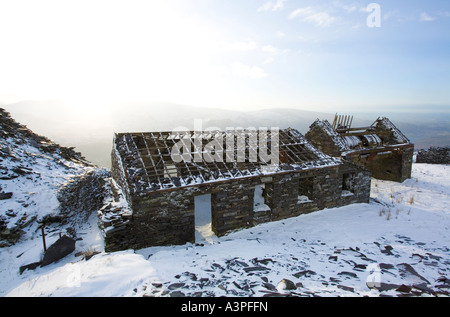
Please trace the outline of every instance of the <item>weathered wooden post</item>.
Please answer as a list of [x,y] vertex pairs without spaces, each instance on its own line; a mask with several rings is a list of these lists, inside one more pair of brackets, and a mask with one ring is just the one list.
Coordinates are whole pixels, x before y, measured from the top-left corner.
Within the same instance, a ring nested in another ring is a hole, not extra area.
[[47,251],[45,238],[45,234],[44,225],[41,226],[42,236],[43,242],[44,252],[46,252]]

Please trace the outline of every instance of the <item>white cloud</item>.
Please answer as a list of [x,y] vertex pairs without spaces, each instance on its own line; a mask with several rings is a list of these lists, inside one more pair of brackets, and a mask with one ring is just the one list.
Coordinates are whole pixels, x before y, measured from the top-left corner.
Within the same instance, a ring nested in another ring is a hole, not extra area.
[[287,0],[278,0],[274,1],[271,1],[265,2],[262,6],[257,9],[258,12],[269,11],[278,11],[283,9],[284,7],[284,5]]
[[422,12],[420,16],[420,21],[423,22],[429,22],[434,21],[438,18],[432,17],[425,12]]
[[294,11],[289,15],[289,19],[300,19],[301,21],[313,24],[319,27],[328,27],[332,25],[337,19],[331,16],[327,12],[323,11],[319,11],[310,6],[304,8],[300,8]]
[[345,1],[345,4],[343,3],[339,0],[334,0],[331,5],[335,8],[337,8],[345,11],[350,14],[351,13],[359,11],[366,12],[366,10],[367,6],[362,6],[361,3],[357,2],[348,3],[348,0]]
[[349,13],[350,13],[354,12],[358,10],[358,7],[355,5],[350,5],[348,6],[343,6],[344,9]]
[[277,37],[282,38],[286,36],[287,35],[283,32],[279,31],[276,33]]
[[231,69],[231,73],[236,76],[240,77],[245,78],[255,79],[268,77],[268,74],[262,69],[256,66],[249,66],[239,62],[236,62],[232,64]]
[[383,15],[383,19],[387,21],[387,20],[396,19],[398,20],[399,18],[399,13],[396,9],[395,11],[389,11]]

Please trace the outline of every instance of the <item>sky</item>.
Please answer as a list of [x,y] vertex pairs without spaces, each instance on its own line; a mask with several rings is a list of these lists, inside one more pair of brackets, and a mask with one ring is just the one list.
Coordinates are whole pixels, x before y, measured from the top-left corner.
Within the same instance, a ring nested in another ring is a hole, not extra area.
[[376,109],[427,111],[450,110],[450,0],[382,0],[375,2],[359,0],[129,0],[77,0],[0,0],[0,106],[27,100],[65,100],[75,107],[96,111],[133,102],[157,101],[205,107],[212,107],[236,110],[253,110],[269,108],[288,108],[332,112],[337,110],[362,112]]

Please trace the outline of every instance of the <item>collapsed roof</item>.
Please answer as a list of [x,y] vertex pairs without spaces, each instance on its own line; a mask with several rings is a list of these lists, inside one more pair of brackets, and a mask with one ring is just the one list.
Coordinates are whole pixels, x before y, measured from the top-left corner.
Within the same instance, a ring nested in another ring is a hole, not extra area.
[[414,146],[409,140],[388,118],[382,117],[377,119],[372,125],[364,127],[352,127],[353,117],[347,116],[336,115],[332,125],[327,121],[316,120],[311,126],[309,131],[305,135],[310,142],[321,151],[333,157],[338,157],[363,167],[371,171],[373,177],[379,179],[401,182],[411,177],[412,161]]
[[410,140],[386,117],[379,118],[371,125],[367,127],[351,127],[352,117],[346,116],[340,116],[336,115],[332,125],[326,120],[322,121],[318,119],[313,123],[312,128],[318,126],[331,138],[342,154],[351,151],[361,149],[372,149],[390,146],[395,146],[411,144]]
[[[246,177],[251,177],[316,168],[340,164],[340,160],[324,154],[311,145],[301,133],[293,129],[264,131],[264,137],[258,134],[258,130],[245,130],[212,131],[188,131],[133,133],[120,133],[115,135],[114,142],[113,157],[118,160],[131,192],[144,194],[150,192],[222,181]],[[273,166],[275,157],[278,162]]]

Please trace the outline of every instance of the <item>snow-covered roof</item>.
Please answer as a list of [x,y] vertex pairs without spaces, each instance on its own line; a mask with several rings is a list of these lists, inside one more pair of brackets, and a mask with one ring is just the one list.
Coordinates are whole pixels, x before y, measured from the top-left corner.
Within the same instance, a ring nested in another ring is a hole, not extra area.
[[386,117],[384,117],[377,119],[373,124],[372,126],[374,129],[381,128],[391,132],[391,143],[404,144],[409,144],[410,140]]
[[311,127],[315,126],[320,128],[323,131],[332,139],[334,144],[338,147],[339,151],[343,152],[347,151],[351,148],[346,139],[341,137],[339,134],[332,126],[328,121],[329,120],[323,120],[317,119],[313,124]]
[[[256,130],[200,131],[128,133],[116,134],[114,142],[114,155],[120,159],[118,163],[131,190],[136,193],[143,193],[166,189],[197,185],[234,179],[274,174],[292,171],[297,171],[340,164],[340,160],[324,154],[311,145],[301,133],[293,129],[286,129],[277,131],[268,131],[264,139],[258,138]],[[280,161],[274,165],[273,158]],[[270,156],[272,150],[275,156]]]

